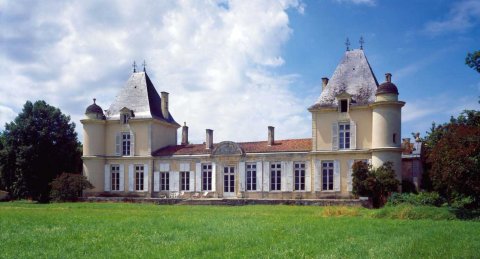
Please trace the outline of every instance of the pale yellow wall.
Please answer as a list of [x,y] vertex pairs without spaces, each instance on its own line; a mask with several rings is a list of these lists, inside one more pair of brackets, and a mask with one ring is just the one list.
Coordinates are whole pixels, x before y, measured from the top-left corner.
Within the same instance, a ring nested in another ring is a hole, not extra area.
[[393,162],[393,168],[395,172],[397,179],[400,180],[402,179],[401,151],[402,150],[398,149],[397,150],[393,150],[389,151],[389,150],[374,151],[372,155],[372,165],[374,168],[378,168],[386,162],[389,161]]
[[138,121],[132,120],[127,124],[122,124],[118,121],[108,121],[106,127],[105,142],[106,152],[108,156],[115,156],[116,140],[116,136],[117,132],[134,132],[135,136],[134,144],[135,148],[135,156],[147,156],[151,155],[151,152],[149,144],[149,122],[144,120]]
[[103,158],[83,158],[83,174],[92,184],[95,188],[90,190],[91,189],[85,190],[85,193],[94,192],[102,192],[104,189],[104,169],[105,159]]
[[152,139],[151,144],[151,148],[152,152],[163,147],[164,147],[171,145],[176,145],[177,143],[177,128],[172,126],[167,126],[158,122],[152,122],[151,125]]
[[[373,110],[372,127],[372,148],[387,147],[401,147],[401,106],[395,104],[391,104],[380,105],[374,106]],[[396,143],[393,142],[393,137],[394,132],[396,135]]]
[[314,143],[314,150],[332,150],[332,123],[342,121],[346,122],[352,120],[356,122],[357,129],[356,134],[356,149],[368,149],[371,147],[372,137],[372,113],[370,108],[366,107],[350,107],[349,113],[341,113],[335,110],[327,109],[323,111],[316,111],[312,112],[314,121],[313,126],[313,132],[312,136],[315,138]]
[[105,155],[104,137],[105,139],[105,121],[100,120],[82,120],[84,141],[83,142],[83,156],[90,156]]

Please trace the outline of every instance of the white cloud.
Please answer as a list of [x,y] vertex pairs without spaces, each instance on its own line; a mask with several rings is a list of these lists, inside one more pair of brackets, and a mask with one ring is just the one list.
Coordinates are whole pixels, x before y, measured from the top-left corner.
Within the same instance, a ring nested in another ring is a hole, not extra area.
[[376,4],[376,0],[335,0],[336,2],[341,3],[351,3],[359,5],[362,4],[371,6],[375,6]]
[[426,24],[424,30],[428,33],[435,36],[443,33],[454,32],[463,32],[479,23],[480,23],[480,1],[476,0],[468,0],[462,1],[455,2],[450,11],[446,19],[438,21],[433,21]]
[[[170,105],[174,118],[180,122],[186,121],[190,127],[191,139],[196,142],[204,141],[205,128],[215,129],[215,141],[228,140],[241,141],[266,139],[266,125],[276,125],[278,138],[308,137],[309,130],[308,104],[299,98],[291,88],[296,75],[277,75],[274,70],[286,62],[282,57],[282,48],[292,34],[286,9],[295,9],[302,14],[305,5],[296,0],[266,1],[142,1],[128,2],[119,0],[103,2],[79,1],[66,2],[48,1],[35,2],[9,1],[2,4],[10,12],[2,14],[0,39],[4,42],[0,56],[3,60],[0,64],[0,103],[17,111],[28,100],[44,99],[50,104],[61,108],[63,112],[70,114],[77,124],[77,131],[81,133],[79,120],[94,96],[105,110],[109,106],[117,92],[130,75],[132,60],[147,60],[147,69],[158,91],[170,91]],[[0,129],[11,118],[2,112]]]
[[4,106],[0,105],[0,124],[1,122],[0,128],[3,128],[6,122],[10,122],[15,118],[16,114],[11,108]]

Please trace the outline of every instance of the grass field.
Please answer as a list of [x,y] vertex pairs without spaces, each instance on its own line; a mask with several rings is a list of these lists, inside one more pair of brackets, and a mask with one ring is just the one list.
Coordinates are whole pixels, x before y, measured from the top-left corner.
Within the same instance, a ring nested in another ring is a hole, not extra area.
[[454,220],[414,220],[381,218],[386,217],[397,217],[403,213],[408,216],[411,212],[402,212],[396,216],[388,211],[373,211],[360,208],[332,208],[292,206],[251,206],[231,207],[209,206],[162,206],[142,204],[96,203],[32,204],[26,202],[0,203],[0,258],[58,258],[87,257],[91,258],[148,257],[177,257],[228,258],[232,257],[253,258],[262,257],[299,258],[303,257],[344,258],[478,258],[480,254],[480,222],[473,222]]

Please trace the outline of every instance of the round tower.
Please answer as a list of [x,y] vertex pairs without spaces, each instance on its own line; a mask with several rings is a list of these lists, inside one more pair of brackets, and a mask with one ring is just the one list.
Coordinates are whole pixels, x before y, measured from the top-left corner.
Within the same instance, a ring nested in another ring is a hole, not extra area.
[[406,102],[398,101],[398,90],[395,84],[391,83],[391,74],[387,72],[385,82],[379,85],[376,91],[376,95],[375,101],[372,105],[372,166],[376,168],[389,161],[393,162],[393,168],[398,179],[401,180],[401,156],[402,152],[401,145],[401,110],[405,103]]
[[83,127],[83,133],[84,137],[83,146],[83,156],[94,156],[105,155],[104,139],[105,135],[105,117],[102,108],[96,104],[96,100],[94,97],[92,105],[88,106],[85,112],[85,119],[81,120]]

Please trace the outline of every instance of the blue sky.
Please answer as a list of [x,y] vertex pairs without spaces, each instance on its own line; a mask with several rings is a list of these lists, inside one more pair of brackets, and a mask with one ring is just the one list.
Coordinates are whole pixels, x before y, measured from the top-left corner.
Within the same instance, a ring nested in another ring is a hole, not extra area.
[[20,112],[25,101],[43,99],[70,115],[77,126],[77,131],[82,139],[80,120],[93,97],[106,110],[131,73],[131,62],[146,60],[148,72],[158,91],[170,91],[170,104],[173,115],[178,122],[186,121],[190,128],[191,140],[196,143],[204,141],[205,128],[215,129],[215,142],[223,140],[246,141],[267,139],[267,125],[276,126],[276,138],[302,138],[311,136],[311,119],[307,107],[314,103],[320,94],[322,76],[330,77],[345,51],[345,38],[350,38],[352,48],[358,48],[360,35],[364,37],[366,54],[379,82],[384,82],[384,73],[390,72],[400,92],[400,99],[407,103],[403,110],[402,136],[409,137],[411,132],[420,132],[423,136],[433,121],[444,122],[464,109],[479,109],[480,74],[465,65],[464,60],[467,52],[480,49],[480,1],[466,0],[451,1],[439,0],[396,1],[386,0],[334,0],[312,1],[283,0],[241,1],[60,1],[0,1],[0,130]]

